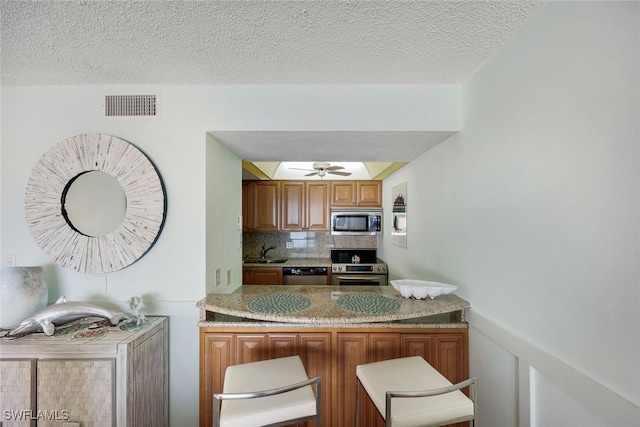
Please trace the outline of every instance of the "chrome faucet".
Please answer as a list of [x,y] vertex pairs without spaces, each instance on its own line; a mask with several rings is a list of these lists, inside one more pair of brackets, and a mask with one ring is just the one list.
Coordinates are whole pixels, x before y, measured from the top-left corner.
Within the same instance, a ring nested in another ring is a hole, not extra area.
[[260,253],[260,258],[263,259],[265,258],[268,251],[276,248],[275,247],[275,246],[265,249],[265,245],[262,245],[262,249]]

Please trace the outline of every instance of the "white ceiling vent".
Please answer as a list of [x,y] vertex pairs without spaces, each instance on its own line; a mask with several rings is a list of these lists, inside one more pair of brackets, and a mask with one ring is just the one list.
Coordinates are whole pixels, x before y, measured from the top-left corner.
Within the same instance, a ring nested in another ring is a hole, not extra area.
[[105,100],[105,116],[110,117],[155,117],[157,114],[157,95],[106,95]]

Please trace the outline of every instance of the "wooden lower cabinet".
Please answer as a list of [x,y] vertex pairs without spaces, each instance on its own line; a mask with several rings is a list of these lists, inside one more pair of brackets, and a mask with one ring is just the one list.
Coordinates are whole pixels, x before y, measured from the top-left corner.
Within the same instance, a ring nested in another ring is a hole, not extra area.
[[[310,377],[321,376],[323,380],[322,388],[323,416],[325,420],[331,420],[331,406],[327,403],[331,402],[331,387],[326,379],[331,377],[331,333],[293,333],[289,332],[267,333],[228,333],[202,332],[201,337],[200,418],[200,426],[212,426],[213,394],[222,391],[225,370],[227,366],[257,361],[297,355],[301,358]],[[310,426],[315,426],[315,420],[301,425]],[[326,421],[324,425],[331,425]]]
[[283,269],[280,267],[243,267],[243,284],[254,285],[283,285]]
[[[353,426],[355,421],[356,367],[360,364],[402,357],[418,355],[422,356],[454,384],[468,378],[468,328],[294,328],[269,328],[269,333],[262,328],[225,328],[203,327],[200,334],[200,427],[212,425],[213,393],[221,392],[226,366],[294,355],[300,356],[310,377],[322,376],[323,425],[331,427]],[[365,393],[363,393],[360,417],[362,427],[384,426],[383,419]],[[315,421],[310,421],[300,426],[315,426]],[[469,425],[460,422],[459,426]]]

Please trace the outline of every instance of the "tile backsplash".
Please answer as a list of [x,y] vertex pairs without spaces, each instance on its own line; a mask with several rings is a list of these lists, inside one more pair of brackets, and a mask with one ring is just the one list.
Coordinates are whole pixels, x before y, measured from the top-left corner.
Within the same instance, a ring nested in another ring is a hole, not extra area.
[[243,258],[250,257],[259,257],[263,244],[265,248],[274,247],[266,256],[275,258],[330,258],[330,249],[339,248],[377,248],[377,236],[334,236],[327,232],[314,232],[300,231],[298,232],[255,232],[243,233]]

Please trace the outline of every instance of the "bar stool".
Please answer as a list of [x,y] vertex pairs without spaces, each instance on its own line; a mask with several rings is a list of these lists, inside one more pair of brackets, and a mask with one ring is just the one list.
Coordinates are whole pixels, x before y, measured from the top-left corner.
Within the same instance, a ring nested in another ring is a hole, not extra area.
[[[363,387],[384,419],[386,427],[418,427],[439,426],[469,420],[475,425],[476,409],[476,377],[454,385],[450,382],[420,356],[413,356],[360,365],[356,369],[357,384],[356,399],[356,416],[355,425],[358,426],[361,387]],[[471,399],[459,390],[470,385]]]
[[[223,393],[214,394],[213,427],[237,427],[282,426],[302,421],[316,419],[316,426],[321,427],[321,378],[317,377],[309,379],[299,355],[249,363],[227,367],[224,380]],[[315,384],[315,398],[311,385]]]

